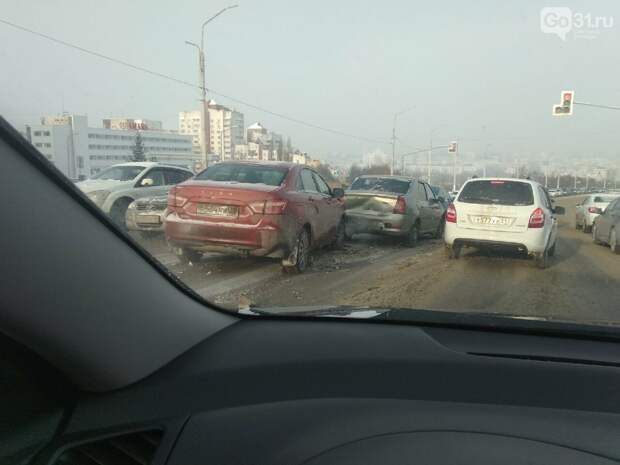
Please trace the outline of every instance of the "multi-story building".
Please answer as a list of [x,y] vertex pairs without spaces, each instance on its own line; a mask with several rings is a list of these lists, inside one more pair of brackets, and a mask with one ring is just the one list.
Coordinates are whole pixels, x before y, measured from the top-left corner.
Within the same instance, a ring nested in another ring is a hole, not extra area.
[[[242,113],[230,109],[211,100],[208,104],[208,125],[207,129],[208,139],[207,153],[217,154],[220,160],[234,159],[235,145],[244,144],[244,117]],[[192,135],[192,140],[194,153],[199,154],[203,153],[203,143],[204,135],[202,131],[202,117],[200,110],[194,111],[179,112],[179,134]]]
[[188,135],[192,137],[192,151],[194,155],[201,156],[203,152],[202,149],[204,136],[201,129],[202,127],[201,120],[202,122],[202,115],[200,110],[196,110],[192,111],[185,111],[179,112],[179,124],[178,128],[179,134]]
[[307,153],[303,152],[295,151],[289,156],[291,156],[291,160],[293,163],[305,165],[309,165],[311,160],[311,158]]
[[[26,126],[26,134],[32,144],[47,158],[72,180],[94,175],[102,169],[113,164],[129,161],[133,158],[133,149],[138,131],[89,127],[87,117],[78,115],[44,116],[39,125]],[[144,146],[147,160],[171,164],[193,169],[200,160],[200,155],[195,155],[192,150],[192,140],[190,136],[159,130],[139,130]]]

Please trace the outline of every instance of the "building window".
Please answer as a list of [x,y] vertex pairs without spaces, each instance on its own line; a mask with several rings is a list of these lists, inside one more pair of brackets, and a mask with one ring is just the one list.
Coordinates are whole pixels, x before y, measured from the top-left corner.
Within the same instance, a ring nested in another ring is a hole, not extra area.
[[48,148],[51,148],[51,143],[45,143],[44,146]]
[[48,136],[49,137],[50,135],[50,131],[44,131],[43,134],[44,136]]
[[41,143],[36,143],[35,146],[39,148],[40,148],[44,145]]

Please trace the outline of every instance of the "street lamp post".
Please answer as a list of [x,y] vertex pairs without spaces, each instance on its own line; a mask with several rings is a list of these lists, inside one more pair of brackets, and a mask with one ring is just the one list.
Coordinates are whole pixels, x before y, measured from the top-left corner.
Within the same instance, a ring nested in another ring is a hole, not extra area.
[[226,11],[230,9],[238,7],[236,4],[224,8],[208,19],[203,22],[201,29],[201,40],[200,45],[192,42],[186,41],[186,44],[196,47],[199,53],[199,67],[201,95],[201,133],[203,138],[202,151],[203,160],[205,169],[208,165],[208,155],[210,144],[207,121],[208,115],[206,92],[205,52],[205,29],[207,24]]
[[[398,116],[402,114],[415,108],[416,107],[412,107],[401,111],[394,114],[393,119],[392,143],[392,161],[391,165],[390,174],[393,175],[396,161],[395,147],[396,139],[396,124]],[[404,172],[404,158],[402,167]]]
[[432,169],[432,162],[433,140],[433,135],[435,131],[443,127],[443,126],[444,125],[433,128],[430,133],[430,142],[428,154],[428,161],[427,180],[429,184],[431,183]]

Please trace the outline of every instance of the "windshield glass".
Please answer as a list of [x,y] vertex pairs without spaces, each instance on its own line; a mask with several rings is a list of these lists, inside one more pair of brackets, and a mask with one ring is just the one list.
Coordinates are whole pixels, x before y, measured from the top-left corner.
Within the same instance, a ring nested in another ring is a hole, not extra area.
[[279,186],[285,178],[288,170],[284,168],[264,166],[237,164],[229,164],[222,163],[213,166],[195,176],[195,180],[203,180],[227,182],[234,182],[254,184],[264,184],[272,186]]
[[408,190],[410,186],[410,181],[399,180],[397,179],[373,177],[357,178],[352,184],[350,188],[351,191],[357,190],[370,191],[379,191],[392,193],[405,194]]
[[596,196],[593,200],[594,203],[608,203],[613,201],[614,199],[618,197],[619,196]]
[[128,181],[134,180],[145,168],[144,166],[117,166],[104,170],[97,174],[91,177],[92,179],[105,180]]
[[[620,225],[616,209],[605,207],[620,191],[620,153],[617,142],[620,64],[620,2],[565,1],[558,7],[530,2],[458,2],[282,1],[236,2],[104,2],[23,0],[3,3],[0,36],[4,45],[0,111],[28,145],[79,189],[90,206],[96,205],[116,226],[209,305],[233,312],[310,315],[313,308],[348,316],[346,308],[366,309],[365,318],[395,309],[460,312],[465,319],[481,313],[523,321],[524,317],[543,325],[566,320],[583,326],[601,324],[620,328]],[[48,247],[45,230],[40,231],[41,243]]]
[[530,184],[521,182],[498,180],[482,181],[471,181],[464,186],[458,197],[458,202],[485,204],[510,205],[523,206],[532,205],[534,201],[532,188]]

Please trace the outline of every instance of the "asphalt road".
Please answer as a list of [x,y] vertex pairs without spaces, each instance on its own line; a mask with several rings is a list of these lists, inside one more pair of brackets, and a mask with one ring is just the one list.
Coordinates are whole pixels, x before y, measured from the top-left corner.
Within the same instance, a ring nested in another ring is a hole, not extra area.
[[180,266],[159,240],[149,241],[144,245],[184,281],[209,300],[225,307],[233,308],[250,303],[261,307],[297,306],[331,304],[487,312],[569,321],[584,321],[601,324],[620,323],[620,256],[612,254],[609,248],[593,244],[590,236],[574,228],[574,208],[579,198],[558,198],[557,204],[566,207],[566,215],[560,219],[560,231],[556,255],[546,270],[537,269],[531,260],[515,254],[488,255],[472,250],[466,251],[459,260],[447,260],[441,240],[425,239],[414,250],[403,246],[397,240],[366,235],[358,236],[341,251],[319,251],[310,270],[302,275],[282,274],[275,260],[216,255],[210,255],[194,266]]

